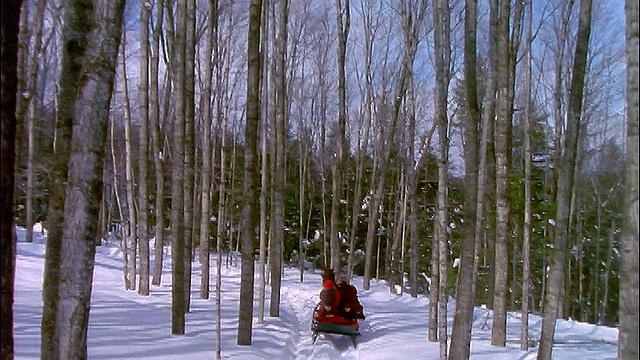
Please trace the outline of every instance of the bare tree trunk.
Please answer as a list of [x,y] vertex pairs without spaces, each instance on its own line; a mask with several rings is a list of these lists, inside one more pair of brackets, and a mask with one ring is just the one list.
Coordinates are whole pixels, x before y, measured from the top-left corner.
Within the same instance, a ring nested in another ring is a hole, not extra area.
[[124,213],[120,195],[118,182],[119,177],[115,149],[115,120],[112,116],[110,123],[110,142],[112,159],[113,173],[114,194],[116,201],[116,205],[118,212],[119,219],[117,228],[113,230],[120,231],[120,247],[123,258],[123,281],[124,289],[127,290],[131,288],[128,268],[129,260],[128,262],[127,242],[127,238],[124,217]]
[[574,59],[568,112],[567,130],[562,160],[558,167],[559,174],[558,178],[557,199],[556,229],[554,233],[554,245],[552,250],[548,288],[545,300],[545,307],[538,356],[538,360],[547,360],[551,358],[559,302],[562,291],[566,246],[568,242],[568,222],[570,197],[572,192],[574,173],[580,128],[582,101],[587,56],[591,26],[591,0],[581,0],[580,15]]
[[[161,282],[163,263],[163,251],[165,228],[164,214],[165,212],[164,169],[164,155],[163,146],[164,142],[160,133],[160,120],[158,75],[159,57],[160,48],[159,43],[162,28],[164,13],[164,6],[163,1],[158,1],[157,3],[155,27],[153,31],[151,51],[150,76],[150,102],[151,106],[150,121],[155,177],[156,192],[155,203],[155,229],[154,252],[154,259],[152,285],[159,286]],[[168,99],[170,94],[164,94]]]
[[434,236],[439,243],[437,248],[439,273],[438,292],[438,338],[440,345],[440,353],[439,358],[443,360],[447,359],[447,343],[448,339],[447,332],[447,319],[448,289],[447,285],[448,259],[448,190],[448,154],[449,150],[447,106],[448,90],[450,79],[450,59],[451,53],[450,46],[450,13],[448,1],[439,0],[434,7],[434,47],[436,70],[436,91],[435,112],[438,123],[439,152],[438,157],[438,182],[436,216],[434,227]]
[[140,99],[140,115],[139,150],[138,154],[139,158],[139,171],[138,192],[139,210],[138,214],[140,258],[140,275],[139,280],[138,293],[145,296],[149,295],[149,263],[150,259],[149,248],[148,214],[149,214],[148,187],[148,178],[149,130],[149,95],[148,91],[149,83],[149,20],[151,11],[150,7],[145,6],[147,0],[142,0],[140,23],[140,41],[141,41],[139,93]]
[[[25,54],[23,61],[27,59],[26,55],[30,55],[28,63],[24,65],[28,70],[28,74],[23,74],[27,79],[20,81],[27,83],[25,89],[19,89],[20,98],[20,104],[29,110],[26,117],[24,109],[17,109],[16,116],[22,117],[16,119],[20,127],[25,127],[27,131],[27,173],[25,206],[26,220],[25,224],[26,228],[26,242],[33,242],[33,195],[34,171],[33,166],[34,138],[34,122],[36,118],[37,106],[39,95],[37,94],[36,85],[38,77],[38,72],[42,48],[42,31],[46,1],[38,1],[32,19],[26,23],[35,25],[32,30],[27,32],[28,39],[26,41],[32,40],[33,46],[29,52],[28,46],[22,50],[27,50],[30,54]],[[22,143],[22,137],[16,139],[19,145]],[[22,15],[28,15],[28,10],[24,10]],[[16,168],[19,169],[21,163],[16,163]],[[16,161],[20,159],[20,155],[16,155]],[[16,151],[21,152],[20,147]],[[18,172],[17,176],[21,176]],[[25,27],[29,25],[24,24]]]
[[608,327],[610,323],[608,314],[609,310],[609,281],[612,261],[613,259],[613,252],[615,244],[614,240],[615,228],[615,222],[611,224],[611,227],[608,240],[608,242],[605,269],[603,276],[603,285],[604,291],[602,309],[602,324]]
[[286,133],[288,118],[287,110],[286,63],[288,8],[288,0],[280,0],[278,14],[278,34],[275,45],[276,53],[275,63],[276,67],[276,75],[275,92],[276,96],[275,109],[275,126],[272,130],[275,139],[275,170],[273,187],[273,210],[272,214],[273,224],[273,236],[270,249],[271,266],[271,279],[270,316],[277,318],[280,314],[280,301],[281,283],[283,262],[282,255],[284,248],[284,211],[285,155]]
[[496,168],[496,210],[497,214],[495,244],[495,291],[493,299],[493,321],[491,339],[491,344],[495,346],[506,347],[506,324],[508,281],[507,275],[509,262],[508,245],[508,223],[510,208],[510,202],[508,188],[509,163],[507,154],[510,150],[507,143],[510,122],[509,81],[510,58],[509,51],[509,34],[510,0],[499,0],[499,13],[498,17],[497,50],[497,102],[498,106],[494,133]]
[[[602,227],[602,196],[598,188],[598,184],[593,183],[596,199],[596,214],[597,218],[596,220],[595,251],[595,259],[598,259],[593,266],[593,270],[594,276],[592,276],[593,282],[592,288],[593,290],[593,298],[592,302],[593,308],[593,323],[600,325],[601,315],[599,303],[600,301],[599,290],[600,286],[599,281],[601,274],[600,264],[602,235],[601,231]],[[571,234],[571,221],[573,218],[572,214],[573,214],[575,206],[572,206],[570,212],[568,234]],[[575,187],[572,190],[572,201],[575,199]],[[570,271],[567,271],[568,275],[570,278]],[[569,257],[569,262],[572,260]]]
[[528,324],[529,314],[529,289],[531,281],[530,259],[531,245],[530,247],[531,231],[531,208],[532,204],[531,173],[531,128],[530,119],[532,114],[531,105],[531,90],[532,42],[532,1],[529,1],[526,6],[526,35],[525,43],[526,47],[525,52],[525,85],[524,130],[524,151],[525,173],[524,212],[522,262],[523,266],[522,285],[521,324],[520,350],[527,351],[529,346],[529,328]]
[[185,233],[184,250],[184,280],[185,312],[189,312],[190,308],[192,273],[192,268],[194,241],[194,229],[195,179],[195,107],[194,103],[195,69],[195,0],[186,0],[186,7],[185,66],[185,85],[184,89],[185,103],[185,130],[184,161],[185,165],[184,170],[184,229]]
[[[261,159],[261,170],[260,208],[259,259],[259,278],[258,311],[258,323],[262,325],[264,318],[264,310],[266,283],[265,279],[266,275],[267,239],[267,196],[268,174],[267,133],[269,113],[269,101],[262,101],[262,115],[260,133]],[[262,41],[261,46],[265,51],[262,57],[262,68],[264,81],[261,82],[263,99],[268,99],[269,87],[268,79],[270,78],[269,70],[269,59],[267,49],[269,42],[269,32],[268,28],[269,18],[269,0],[264,0],[262,6],[262,26],[265,30],[262,34]]]
[[464,234],[457,281],[456,306],[452,330],[450,352],[450,359],[465,359],[469,358],[475,294],[476,250],[476,215],[478,199],[478,127],[481,122],[480,110],[478,102],[478,95],[476,49],[477,3],[472,0],[466,0],[465,19],[464,83],[466,100],[465,105],[466,112],[464,134],[465,138],[464,145],[465,168],[464,191],[464,207],[465,211]]
[[122,70],[123,105],[125,121],[125,177],[128,221],[127,226],[128,231],[126,234],[126,248],[122,250],[127,252],[128,266],[128,290],[136,290],[136,269],[138,233],[137,224],[137,207],[135,201],[134,179],[131,142],[131,114],[129,96],[128,91],[126,57],[125,49],[126,47],[126,30],[122,34],[121,58]]
[[[58,346],[54,339],[54,332],[56,320],[56,311],[59,300],[58,286],[60,281],[61,253],[63,234],[64,210],[69,161],[71,150],[72,129],[74,114],[74,105],[76,101],[79,78],[82,68],[78,65],[84,61],[86,46],[86,42],[80,42],[81,46],[75,54],[63,55],[61,63],[60,86],[57,96],[58,106],[56,116],[56,124],[53,147],[53,161],[50,176],[50,194],[48,208],[48,233],[45,254],[43,285],[43,313],[41,325],[41,358],[46,359],[54,359],[55,352]],[[82,8],[74,6],[66,10],[71,18],[75,16],[86,19],[87,15]],[[86,33],[82,33],[81,38],[86,37]]]
[[336,0],[337,29],[338,43],[337,53],[338,71],[338,129],[335,153],[333,157],[332,170],[332,191],[330,245],[331,251],[331,266],[336,272],[340,272],[342,264],[341,263],[340,240],[338,237],[338,231],[340,212],[339,208],[342,197],[342,188],[341,184],[346,140],[345,136],[346,132],[346,76],[345,72],[346,48],[350,25],[350,5],[349,0]]
[[358,143],[355,186],[352,210],[352,220],[349,243],[349,251],[347,265],[347,274],[349,282],[353,275],[354,260],[353,256],[355,249],[355,239],[362,203],[362,191],[364,175],[364,158],[369,145],[370,130],[373,119],[372,109],[373,103],[372,67],[373,47],[373,43],[376,29],[372,28],[373,22],[372,17],[376,10],[371,6],[367,6],[363,1],[362,6],[364,31],[365,63],[364,78],[365,76],[365,97],[363,105],[364,109],[364,128],[362,132],[362,137],[358,139]]
[[[218,49],[218,0],[208,0],[209,15],[207,24],[207,28],[206,48],[205,52],[207,55],[204,60],[204,84],[201,100],[203,109],[202,119],[203,117],[202,170],[200,233],[200,259],[201,269],[200,298],[205,299],[209,299],[210,269],[210,254],[211,196],[211,179],[213,170],[211,129],[213,113],[212,109],[211,90],[213,78],[213,59],[216,59],[217,64],[219,54]],[[218,221],[218,228],[225,226]],[[216,77],[216,84],[218,84],[218,77]],[[216,65],[216,69],[221,68]],[[217,94],[216,98],[221,95]]]
[[179,1],[177,5],[176,14],[176,28],[173,46],[173,57],[174,87],[176,91],[176,102],[173,123],[172,165],[171,170],[172,181],[171,198],[171,233],[172,241],[171,245],[172,275],[172,335],[183,335],[185,331],[185,314],[187,309],[186,305],[185,286],[186,279],[185,268],[185,200],[185,146],[187,97],[185,92],[186,84],[186,52],[187,8],[185,2]]
[[[406,96],[407,87],[409,82],[409,78],[412,74],[413,60],[415,56],[415,49],[417,42],[414,43],[404,44],[403,58],[397,86],[393,98],[393,107],[390,114],[391,118],[388,128],[381,132],[375,145],[377,148],[374,152],[374,167],[371,184],[372,200],[369,205],[369,214],[365,247],[365,261],[363,281],[363,289],[369,290],[371,275],[371,268],[373,256],[373,248],[378,224],[379,208],[382,202],[383,192],[386,179],[389,168],[389,161],[393,147],[392,145],[397,129],[397,123],[401,105]],[[377,157],[383,150],[382,158]],[[417,25],[422,20],[416,20]]]
[[259,178],[257,161],[257,147],[258,129],[260,121],[260,42],[261,22],[262,0],[251,0],[249,7],[249,22],[247,50],[247,104],[245,135],[244,169],[242,223],[242,250],[241,285],[239,307],[239,316],[237,338],[237,345],[251,345],[252,339],[252,333],[254,278],[254,255],[253,242],[256,236],[257,210],[255,203],[259,185]]
[[[554,73],[555,77],[554,87],[553,114],[555,134],[553,147],[555,150],[553,163],[557,165],[560,161],[561,151],[557,150],[562,148],[564,141],[565,123],[563,113],[565,108],[566,98],[566,91],[562,91],[565,81],[564,76],[566,72],[564,67],[567,62],[565,59],[566,45],[570,31],[570,18],[575,0],[565,2],[561,11],[561,28],[556,30],[558,38],[559,46],[555,55]],[[551,199],[555,201],[557,190],[557,181],[559,169],[553,167],[551,175],[552,178],[550,182],[551,190]]]
[[0,111],[0,120],[2,128],[0,135],[0,151],[2,155],[0,159],[0,205],[3,210],[0,214],[0,279],[2,286],[2,296],[0,300],[0,315],[2,322],[0,329],[0,352],[9,359],[13,359],[14,353],[14,343],[13,310],[16,256],[16,248],[13,215],[13,200],[15,180],[16,115],[17,69],[18,38],[21,0],[2,1],[0,8],[2,14],[0,50],[1,76],[0,88],[2,93]]
[[627,70],[627,129],[626,142],[627,152],[625,176],[625,189],[627,194],[635,194],[635,196],[626,197],[625,212],[621,243],[620,315],[618,355],[620,359],[634,359],[639,357],[638,345],[640,341],[638,337],[638,307],[639,303],[638,284],[639,233],[638,186],[638,156],[639,152],[638,141],[639,82],[638,69],[638,2],[633,0],[626,0],[625,4],[626,20],[626,48]]
[[15,174],[16,178],[13,183],[17,184],[20,177],[19,168],[22,161],[21,156],[21,145],[24,140],[24,136],[25,124],[24,120],[28,107],[30,101],[31,93],[28,92],[30,76],[26,76],[29,70],[29,50],[32,37],[30,14],[32,7],[29,2],[21,9],[22,0],[18,5],[20,18],[18,23],[19,27],[17,45],[17,59],[16,70],[17,74],[16,105],[15,114],[16,118],[15,151]]
[[[53,358],[66,359],[87,359],[87,335],[95,253],[95,245],[93,241],[101,197],[107,123],[121,36],[124,1],[99,1],[91,7],[78,1],[67,1],[63,34],[65,41],[63,61],[72,61],[90,71],[77,88],[78,98],[69,106],[74,122],[72,138],[74,139],[70,154],[64,215],[63,236],[65,240],[62,244],[59,292],[59,301],[56,313],[54,336],[55,348]],[[74,52],[75,46],[69,46],[70,35],[86,37],[87,48],[79,53]]]

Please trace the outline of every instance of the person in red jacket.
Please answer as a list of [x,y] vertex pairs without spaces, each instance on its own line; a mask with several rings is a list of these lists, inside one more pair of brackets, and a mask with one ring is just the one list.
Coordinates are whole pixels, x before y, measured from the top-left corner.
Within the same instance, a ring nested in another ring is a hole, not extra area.
[[349,284],[347,275],[341,274],[339,279],[339,283],[337,287],[338,292],[340,295],[340,306],[342,313],[342,317],[350,319],[365,319],[365,316],[363,312],[363,307],[359,301],[357,294],[357,290],[355,286]]
[[329,318],[340,314],[338,307],[340,300],[340,295],[336,287],[334,270],[328,268],[323,271],[322,278],[322,289],[320,293],[320,307],[319,316],[323,318]]
[[322,323],[328,323],[346,325],[352,325],[357,327],[357,321],[354,317],[348,318],[343,316],[344,311],[341,305],[341,294],[336,287],[335,274],[332,269],[325,269],[322,277],[323,283],[323,287],[320,293],[320,302],[318,312],[314,319]]

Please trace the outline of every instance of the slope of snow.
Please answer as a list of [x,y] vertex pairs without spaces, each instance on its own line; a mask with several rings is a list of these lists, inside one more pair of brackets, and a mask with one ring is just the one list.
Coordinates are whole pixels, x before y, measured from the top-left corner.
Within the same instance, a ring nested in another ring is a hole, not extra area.
[[[312,311],[317,302],[321,284],[320,273],[306,272],[302,284],[298,269],[286,268],[282,284],[280,317],[269,317],[269,286],[267,288],[264,323],[254,321],[251,346],[236,346],[240,274],[239,260],[235,259],[231,266],[222,266],[222,331],[221,340],[222,358],[230,359],[438,359],[439,344],[427,341],[428,299],[423,294],[416,298],[390,294],[385,282],[373,280],[368,291],[361,290],[362,278],[355,278],[352,283],[359,289],[359,297],[364,306],[367,319],[361,322],[358,344],[354,349],[350,337],[321,334],[314,345],[311,340],[310,324]],[[216,338],[215,283],[215,260],[211,263],[211,299],[199,299],[200,265],[194,262],[190,311],[186,316],[186,335],[171,335],[171,285],[170,256],[165,253],[165,267],[161,287],[152,286],[150,295],[145,297],[124,289],[121,255],[116,243],[109,243],[97,248],[95,271],[88,335],[88,359],[215,359]],[[35,232],[33,243],[24,243],[24,229],[17,228],[18,242],[14,315],[14,332],[16,347],[16,359],[40,359],[40,323],[42,311],[42,283],[45,235]],[[617,329],[570,321],[558,320],[556,331],[556,344],[553,351],[553,359],[617,359]],[[508,313],[507,346],[503,348],[490,346],[492,313],[484,308],[475,308],[470,359],[487,360],[518,359],[535,359],[537,347],[526,352],[519,350],[520,314]],[[542,322],[540,316],[530,315],[530,338],[537,340]],[[451,300],[448,310],[448,329],[451,330],[455,302]],[[258,305],[254,302],[254,315]]]

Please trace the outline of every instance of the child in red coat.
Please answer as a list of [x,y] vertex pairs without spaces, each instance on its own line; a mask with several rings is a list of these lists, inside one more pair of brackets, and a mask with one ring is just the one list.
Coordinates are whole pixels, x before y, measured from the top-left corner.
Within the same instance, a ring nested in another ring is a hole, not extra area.
[[340,295],[341,307],[343,317],[353,319],[365,319],[363,311],[363,307],[359,301],[356,287],[348,283],[348,279],[346,275],[341,275],[339,283],[337,289]]
[[336,286],[335,279],[335,275],[332,269],[325,269],[322,276],[323,282],[323,287],[320,293],[320,306],[315,320],[325,323],[329,323],[349,325],[355,325],[357,328],[357,322],[354,317],[345,317],[342,305],[342,297],[340,292]]

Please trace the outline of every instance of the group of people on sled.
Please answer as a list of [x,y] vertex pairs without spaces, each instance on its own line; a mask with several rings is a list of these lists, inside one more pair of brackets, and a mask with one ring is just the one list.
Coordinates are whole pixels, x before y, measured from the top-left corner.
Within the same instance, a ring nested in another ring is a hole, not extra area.
[[319,309],[316,316],[316,320],[323,323],[331,323],[357,326],[357,319],[365,319],[363,307],[359,301],[356,287],[350,284],[346,275],[340,274],[336,282],[336,275],[332,269],[324,269],[322,276],[322,289],[320,293],[320,298]]

